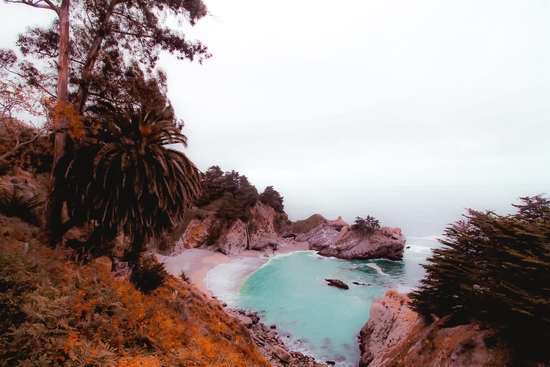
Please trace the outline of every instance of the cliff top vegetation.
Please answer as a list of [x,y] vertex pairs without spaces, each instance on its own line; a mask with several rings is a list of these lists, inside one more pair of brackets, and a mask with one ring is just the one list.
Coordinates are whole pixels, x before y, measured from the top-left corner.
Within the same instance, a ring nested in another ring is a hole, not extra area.
[[433,255],[424,266],[427,272],[419,289],[410,295],[413,308],[426,317],[452,315],[455,323],[475,321],[497,330],[508,344],[518,361],[531,360],[548,360],[550,356],[547,346],[550,340],[550,200],[540,196],[521,198],[523,204],[515,205],[518,213],[502,216],[490,211],[469,210],[464,219],[449,225],[445,231],[445,238],[439,241],[445,246],[433,250]]
[[264,191],[260,194],[254,185],[250,183],[247,177],[234,170],[225,172],[218,166],[211,166],[204,174],[202,179],[203,195],[198,202],[198,206],[203,209],[215,212],[216,216],[223,219],[230,220],[240,219],[247,223],[249,216],[249,209],[259,201],[271,207],[278,213],[284,213],[283,197],[271,186],[266,187]]

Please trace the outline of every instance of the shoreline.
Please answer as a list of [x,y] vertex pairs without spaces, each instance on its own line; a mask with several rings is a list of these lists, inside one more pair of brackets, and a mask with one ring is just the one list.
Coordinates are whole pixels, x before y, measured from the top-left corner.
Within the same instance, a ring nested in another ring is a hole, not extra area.
[[306,242],[297,242],[293,240],[286,240],[284,246],[279,246],[274,252],[270,247],[263,251],[251,250],[246,250],[235,256],[229,256],[222,253],[203,249],[186,249],[181,254],[174,256],[165,256],[156,254],[159,262],[164,263],[168,272],[176,277],[180,277],[183,271],[190,281],[190,282],[210,299],[214,297],[212,291],[207,287],[206,280],[208,273],[217,266],[223,264],[246,258],[268,258],[275,255],[291,253],[298,251],[305,251],[309,250],[309,244]]
[[207,277],[209,272],[220,265],[242,260],[254,258],[265,260],[256,268],[251,271],[247,276],[257,270],[274,256],[309,250],[309,242],[297,242],[289,238],[274,251],[269,247],[262,251],[248,250],[231,257],[222,253],[201,249],[187,249],[177,256],[164,256],[156,254],[159,262],[164,263],[168,272],[177,277],[181,277],[182,270],[189,279],[189,282],[202,292],[207,298],[221,303],[224,311],[236,319],[251,334],[256,346],[272,367],[300,367],[304,366],[319,367],[327,367],[327,363],[319,363],[312,357],[291,349],[281,338],[278,330],[274,330],[273,326],[269,327],[261,321],[257,313],[235,308],[227,308],[226,304],[222,299],[218,299],[207,286]]

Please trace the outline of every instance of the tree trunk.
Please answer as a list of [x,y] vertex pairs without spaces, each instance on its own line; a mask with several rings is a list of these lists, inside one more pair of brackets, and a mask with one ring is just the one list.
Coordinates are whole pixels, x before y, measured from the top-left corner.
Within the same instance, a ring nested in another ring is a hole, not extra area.
[[84,66],[82,70],[82,81],[78,92],[76,101],[77,107],[77,112],[81,115],[83,114],[85,105],[88,97],[88,86],[89,82],[88,79],[92,72],[99,55],[104,38],[108,31],[108,25],[116,5],[116,1],[112,0],[108,8],[102,21],[101,25],[96,34],[86,58]]
[[[69,127],[67,118],[63,118],[58,121],[58,125],[55,132],[54,149],[54,159],[50,181],[50,190],[45,204],[41,232],[41,238],[52,246],[55,246],[59,244],[64,233],[61,229],[62,225],[62,214],[64,198],[64,193],[66,185],[65,172],[69,162],[67,158],[71,147],[70,138],[67,133]],[[70,23],[69,19],[70,11],[70,0],[63,0],[60,7],[57,11],[60,23],[60,32],[58,74],[57,97],[57,103],[68,103],[68,97],[69,57]]]

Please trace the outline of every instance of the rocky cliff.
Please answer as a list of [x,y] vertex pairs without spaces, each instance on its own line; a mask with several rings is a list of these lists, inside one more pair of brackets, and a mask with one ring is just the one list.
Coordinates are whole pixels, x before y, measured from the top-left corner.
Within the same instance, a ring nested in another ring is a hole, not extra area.
[[413,366],[434,367],[438,366],[457,367],[479,367],[491,365],[498,366],[504,352],[492,345],[495,339],[491,330],[483,330],[479,325],[471,324],[454,326],[449,323],[449,317],[442,318],[432,323],[428,324],[416,313],[408,307],[409,298],[394,291],[389,290],[384,297],[376,301],[371,308],[369,320],[359,334],[361,354],[360,367]]
[[221,252],[230,256],[234,256],[245,250],[264,250],[269,247],[275,249],[289,241],[294,241],[291,237],[295,237],[296,242],[307,242],[310,250],[317,250],[321,256],[331,256],[343,259],[360,259],[383,258],[394,260],[402,260],[405,240],[399,228],[383,227],[371,234],[364,234],[354,230],[340,217],[336,220],[327,220],[317,214],[304,221],[296,222],[304,233],[297,235],[293,234],[290,227],[283,233],[278,233],[276,226],[281,220],[276,212],[270,207],[258,201],[250,210],[249,218],[246,224],[239,219],[230,222],[216,217],[214,212],[202,212],[189,222],[183,234],[176,244],[171,256],[176,256],[188,248],[201,248]]
[[371,234],[365,234],[351,229],[351,227],[340,217],[336,220],[326,220],[305,234],[301,234],[296,237],[296,241],[308,241],[311,250],[317,250],[321,256],[331,256],[343,259],[360,259],[383,258],[394,260],[401,260],[403,256],[403,252],[406,241],[399,228],[382,227]]
[[258,201],[250,210],[249,221],[245,223],[239,219],[230,222],[216,217],[215,213],[211,212],[204,213],[190,221],[181,237],[177,242],[171,256],[179,255],[186,248],[200,248],[218,251],[230,256],[234,256],[245,250],[263,250],[269,247],[276,248],[285,241],[277,235],[275,226],[277,215],[272,208]]

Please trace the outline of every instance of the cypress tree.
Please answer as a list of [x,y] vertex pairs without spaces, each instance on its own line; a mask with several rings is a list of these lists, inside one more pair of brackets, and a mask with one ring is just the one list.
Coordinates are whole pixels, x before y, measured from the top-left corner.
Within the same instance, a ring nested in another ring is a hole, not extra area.
[[434,250],[433,255],[424,266],[426,274],[418,290],[411,293],[412,308],[426,317],[433,315],[441,317],[452,313],[456,322],[475,321],[499,331],[517,353],[547,353],[545,346],[550,340],[550,200],[539,196],[521,198],[522,204],[516,205],[518,212],[512,215],[500,216],[493,212],[469,210],[464,219],[448,226],[445,231],[445,238],[441,240],[442,248]]

